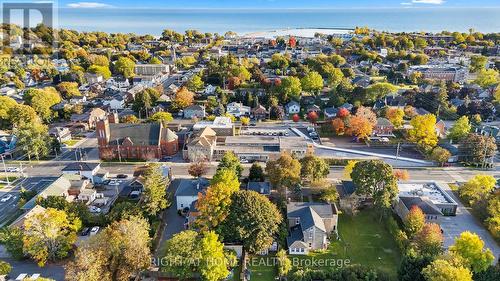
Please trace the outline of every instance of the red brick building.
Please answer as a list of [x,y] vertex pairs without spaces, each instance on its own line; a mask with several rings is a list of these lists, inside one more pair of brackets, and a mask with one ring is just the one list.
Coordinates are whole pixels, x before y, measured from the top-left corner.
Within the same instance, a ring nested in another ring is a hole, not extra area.
[[99,154],[101,159],[142,159],[140,160],[158,159],[178,153],[178,136],[172,131],[159,123],[131,124],[123,124],[111,123],[107,120],[102,120],[97,123],[96,128],[96,132],[99,148]]

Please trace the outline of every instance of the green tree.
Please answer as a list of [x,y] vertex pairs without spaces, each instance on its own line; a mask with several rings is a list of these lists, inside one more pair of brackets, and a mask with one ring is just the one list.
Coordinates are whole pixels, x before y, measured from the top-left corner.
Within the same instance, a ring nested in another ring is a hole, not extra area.
[[23,231],[18,227],[5,227],[0,230],[0,244],[2,244],[10,255],[14,258],[19,260],[25,257],[23,250]]
[[87,70],[90,73],[92,73],[100,75],[105,79],[109,79],[110,78],[112,74],[108,66],[91,65]]
[[168,204],[166,191],[167,187],[167,180],[162,174],[161,170],[160,165],[156,164],[150,164],[147,168],[145,172],[144,192],[142,197],[141,202],[142,207],[146,213],[152,216],[156,215],[160,211],[166,208]]
[[318,181],[326,178],[330,171],[330,167],[325,160],[313,155],[308,155],[300,160],[301,168],[301,176],[312,182]]
[[308,73],[300,80],[302,89],[311,93],[316,93],[323,89],[324,82],[323,79],[319,73],[314,71],[312,71]]
[[470,132],[472,128],[472,127],[467,116],[462,116],[456,121],[450,129],[447,137],[452,140],[456,142],[460,141],[461,140],[467,136]]
[[130,78],[134,76],[135,75],[134,71],[135,67],[135,62],[131,59],[127,57],[120,57],[115,63],[114,68],[115,72],[122,75],[126,78]]
[[376,99],[381,99],[394,92],[397,90],[397,87],[392,84],[384,82],[380,82],[380,83],[373,84],[367,87],[366,89],[366,93],[368,100],[372,102],[378,100]]
[[220,162],[219,162],[217,170],[224,169],[225,169],[233,170],[236,174],[239,179],[243,170],[243,168],[241,165],[239,158],[231,151],[227,151],[223,156]]
[[472,273],[468,269],[461,266],[456,266],[445,260],[437,259],[430,264],[422,270],[424,276],[427,281],[448,281],[452,280],[457,281],[472,281]]
[[3,261],[0,261],[0,276],[4,276],[9,274],[10,273],[12,269],[11,265],[7,262]]
[[473,55],[475,56],[471,56],[470,61],[471,59],[470,66],[470,71],[473,72],[477,72],[481,70],[484,70],[487,62],[488,62],[488,58],[484,56],[480,55]]
[[249,181],[255,181],[260,182],[264,181],[265,176],[264,173],[262,166],[257,163],[255,163],[250,167],[249,176]]
[[192,230],[186,230],[173,235],[171,239],[167,240],[164,253],[162,267],[163,265],[162,271],[170,273],[181,280],[191,278],[198,269],[197,265],[201,259],[201,255],[198,243],[198,233]]
[[278,274],[280,277],[284,277],[289,273],[292,268],[292,263],[290,259],[288,257],[285,250],[282,249],[278,251],[276,255],[277,260]]
[[404,255],[400,265],[398,269],[398,281],[426,281],[422,273],[422,269],[428,266],[432,262],[433,258],[431,256],[413,252],[414,251],[410,251]]
[[148,121],[151,122],[160,122],[164,124],[166,124],[171,121],[173,121],[173,118],[171,113],[167,112],[156,112],[148,118]]
[[496,84],[499,82],[499,72],[494,69],[489,69],[487,70],[484,69],[480,70],[474,83],[475,83],[484,88],[486,88]]
[[14,133],[17,138],[17,147],[27,154],[28,158],[34,157],[38,160],[43,157],[47,155],[49,151],[49,141],[48,128],[44,125],[37,121],[36,122],[23,124],[20,126],[15,128]]
[[77,220],[70,221],[65,211],[48,208],[43,212],[35,214],[24,221],[23,251],[37,262],[39,266],[44,266],[47,261],[54,261],[67,257],[73,245],[76,241],[76,232],[81,226],[81,222]]
[[199,75],[194,75],[188,80],[187,85],[187,87],[189,90],[194,92],[202,90],[204,87],[204,83]]
[[42,90],[38,89],[32,91],[29,97],[27,97],[30,106],[35,110],[42,120],[46,121],[50,121],[55,115],[51,108],[54,105],[61,102],[61,98],[58,92],[52,87],[47,87]]
[[356,163],[352,172],[351,177],[356,188],[356,193],[372,197],[374,201],[374,205],[383,210],[388,209],[398,193],[397,179],[394,175],[392,167],[388,164],[380,160],[369,160],[367,161],[361,161]]
[[285,197],[287,192],[284,192],[283,188],[289,188],[299,183],[300,182],[301,166],[300,162],[287,153],[283,153],[278,159],[269,161],[266,164],[266,172],[273,187],[280,190]]
[[224,237],[224,241],[242,243],[245,248],[252,253],[261,251],[270,247],[282,221],[282,217],[276,206],[265,196],[253,191],[239,191],[233,195],[228,217],[221,224],[219,232]]
[[321,193],[321,195],[320,199],[331,204],[332,204],[338,200],[339,196],[337,189],[333,186],[332,187],[324,189]]
[[80,245],[76,251],[74,260],[66,266],[66,279],[73,281],[103,281],[128,280],[150,266],[151,255],[149,246],[151,241],[149,234],[149,227],[147,221],[141,218],[131,217],[128,219],[114,222],[96,235],[91,237]]
[[287,76],[281,80],[281,85],[280,85],[278,90],[280,94],[280,101],[283,103],[287,102],[291,99],[295,100],[299,100],[302,89],[301,83],[299,78],[292,76]]

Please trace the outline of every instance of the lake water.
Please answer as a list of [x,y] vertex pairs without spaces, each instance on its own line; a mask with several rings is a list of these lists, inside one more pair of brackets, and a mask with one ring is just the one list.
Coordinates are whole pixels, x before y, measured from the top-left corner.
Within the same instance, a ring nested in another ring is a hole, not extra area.
[[205,32],[214,32],[223,33],[229,30],[241,33],[289,28],[353,28],[357,26],[367,26],[378,30],[395,31],[428,31],[435,32],[445,30],[466,32],[471,28],[483,32],[500,32],[500,8],[423,8],[349,9],[303,10],[249,10],[191,9],[179,10],[157,9],[82,9],[60,8],[59,13],[59,26],[82,31],[129,32],[144,34],[160,35],[163,29],[172,29],[178,31],[183,31],[189,29],[195,29]]

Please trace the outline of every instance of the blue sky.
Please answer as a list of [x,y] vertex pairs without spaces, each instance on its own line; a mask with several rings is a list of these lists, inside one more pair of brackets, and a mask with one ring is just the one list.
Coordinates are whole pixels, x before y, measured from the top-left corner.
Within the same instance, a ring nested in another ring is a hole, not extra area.
[[403,7],[408,8],[425,7],[429,8],[448,7],[500,7],[500,1],[496,0],[378,0],[380,1],[372,0],[163,0],[159,1],[149,0],[85,0],[81,1],[63,0],[58,0],[59,7],[86,8],[98,8],[109,7],[126,8],[130,7],[137,8],[141,7],[144,8],[260,8],[264,9],[269,8],[366,8]]

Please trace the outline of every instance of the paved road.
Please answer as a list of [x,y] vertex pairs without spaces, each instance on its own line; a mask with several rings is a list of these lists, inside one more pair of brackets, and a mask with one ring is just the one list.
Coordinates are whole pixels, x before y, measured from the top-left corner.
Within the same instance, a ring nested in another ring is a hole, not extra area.
[[39,273],[43,277],[53,279],[57,281],[63,281],[65,274],[64,267],[58,264],[48,264],[42,268],[38,267],[36,263],[29,260],[24,260],[20,261],[10,258],[3,258],[2,260],[6,261],[12,266],[12,270],[9,276],[14,280],[18,276],[24,273],[30,275]]

